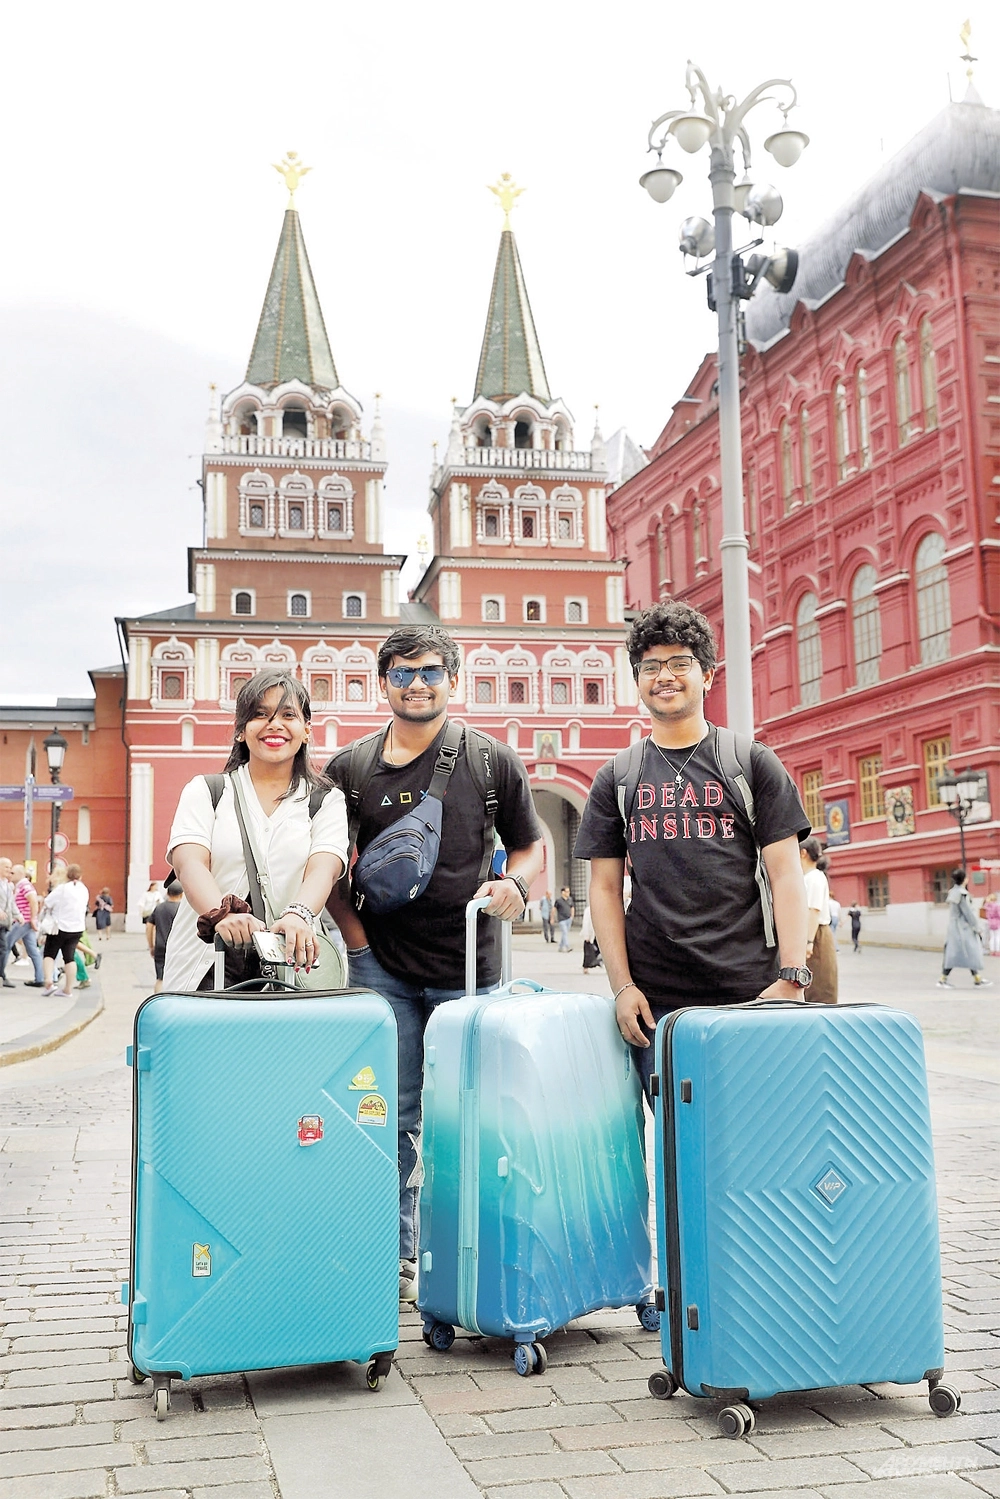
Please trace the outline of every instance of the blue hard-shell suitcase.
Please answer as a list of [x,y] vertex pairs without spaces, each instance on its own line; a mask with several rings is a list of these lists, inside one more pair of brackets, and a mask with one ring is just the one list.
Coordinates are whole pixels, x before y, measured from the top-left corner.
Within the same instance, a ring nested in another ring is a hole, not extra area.
[[942,1382],[944,1359],[942,1297],[933,1153],[921,1031],[912,1015],[880,1005],[819,1006],[781,1002],[681,1010],[660,1020],[656,1033],[655,1080],[658,1270],[663,1368],[649,1377],[650,1393],[666,1399],[678,1389],[726,1402],[718,1421],[724,1435],[741,1435],[755,1423],[748,1403],[784,1392],[853,1384],[929,1381],[931,1409],[944,1416],[957,1409],[961,1397]]
[[383,998],[364,991],[252,996],[231,989],[222,994],[156,994],[138,1009],[128,1060],[134,1069],[132,1234],[130,1279],[122,1291],[129,1308],[128,1353],[135,1382],[152,1375],[154,1411],[163,1420],[169,1407],[171,1378],[347,1360],[368,1361],[367,1383],[378,1389],[398,1343],[397,1038],[393,1013]]
[[[452,1344],[456,1324],[470,1331],[516,1339],[515,1367],[521,1375],[545,1369],[543,1337],[579,1316],[604,1307],[635,1306],[644,1325],[655,1330],[660,1319],[649,1301],[651,1256],[639,1079],[615,1023],[613,1003],[600,995],[556,992],[521,980],[495,991],[438,1006],[425,1032],[418,1302],[427,1343],[442,1351]],[[472,931],[480,905],[470,903]]]

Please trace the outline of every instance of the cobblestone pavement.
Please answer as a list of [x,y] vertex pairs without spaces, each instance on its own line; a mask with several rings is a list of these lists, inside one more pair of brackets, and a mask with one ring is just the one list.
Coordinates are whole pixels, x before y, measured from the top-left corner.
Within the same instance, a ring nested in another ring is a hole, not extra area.
[[[105,960],[106,1012],[58,1053],[6,1068],[0,1079],[0,1299],[0,1499],[73,1499],[134,1494],[149,1499],[396,1499],[674,1499],[688,1495],[752,1495],[756,1499],[965,1499],[1000,1494],[1000,1259],[997,1230],[998,1124],[1000,1117],[1000,991],[934,990],[935,960],[929,953],[877,950],[841,955],[842,997],[892,998],[919,1015],[927,1036],[940,1190],[949,1380],[963,1391],[963,1410],[946,1421],[930,1415],[924,1392],[889,1385],[813,1392],[764,1404],[751,1438],[722,1440],[706,1405],[683,1395],[662,1403],[647,1395],[646,1377],[659,1362],[658,1338],[641,1331],[632,1313],[600,1313],[547,1340],[549,1367],[544,1377],[517,1378],[506,1343],[460,1335],[449,1355],[432,1354],[422,1343],[416,1314],[403,1314],[398,1365],[378,1395],[368,1393],[354,1365],[199,1379],[176,1389],[168,1422],[153,1421],[148,1390],[128,1382],[119,1287],[127,1273],[130,1077],[121,1060],[133,1009],[149,988],[149,963],[138,938],[118,937]],[[580,987],[579,955],[559,956],[536,939],[518,938],[518,968],[566,988]],[[586,987],[604,987],[600,973]]]

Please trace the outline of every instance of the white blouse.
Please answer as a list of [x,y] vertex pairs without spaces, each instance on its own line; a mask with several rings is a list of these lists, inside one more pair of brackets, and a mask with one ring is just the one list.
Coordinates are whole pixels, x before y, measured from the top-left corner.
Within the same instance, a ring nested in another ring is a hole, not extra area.
[[825,873],[817,868],[813,868],[804,874],[808,909],[819,910],[819,925],[829,926],[831,919],[829,885]]
[[[237,771],[258,848],[268,868],[272,904],[276,915],[297,896],[309,858],[316,853],[334,853],[346,866],[348,833],[345,797],[339,788],[331,788],[310,822],[308,788],[301,782],[294,796],[280,802],[269,818],[263,811],[246,764]],[[183,788],[170,833],[167,862],[179,845],[193,843],[210,850],[210,871],[223,895],[232,894],[248,899],[249,884],[233,791],[228,778],[217,808],[213,810],[209,789],[203,776],[197,776]],[[214,961],[214,947],[197,937],[197,912],[184,898],[173,923],[165,952],[164,988],[180,992],[195,991]]]
[[81,932],[85,929],[89,903],[89,893],[87,888],[80,880],[64,882],[53,889],[43,902],[44,907],[56,918],[59,931],[69,934]]

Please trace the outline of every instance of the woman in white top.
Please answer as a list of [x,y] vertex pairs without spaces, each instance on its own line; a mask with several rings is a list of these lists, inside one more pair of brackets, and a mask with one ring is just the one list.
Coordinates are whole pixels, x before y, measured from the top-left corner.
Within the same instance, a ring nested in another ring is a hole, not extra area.
[[830,864],[817,838],[810,837],[799,847],[807,898],[807,948],[806,961],[813,974],[813,980],[804,992],[805,1000],[813,1003],[836,1004],[838,999],[838,978],[836,945],[831,932],[829,887],[825,871]]
[[165,952],[164,988],[181,992],[213,988],[214,934],[222,936],[231,949],[226,958],[226,986],[260,973],[251,934],[265,927],[248,905],[249,881],[232,780],[238,779],[252,837],[267,868],[272,908],[280,913],[271,930],[284,936],[286,962],[308,969],[318,958],[313,922],[347,863],[347,808],[340,788],[331,788],[311,819],[309,815],[310,794],[324,784],[308,764],[311,705],[302,683],[280,670],[258,673],[241,688],[236,705],[233,748],[226,766],[226,785],[215,809],[205,777],[197,776],[182,790],[166,854],[184,888],[185,898],[173,923]]
[[[47,914],[56,922],[58,930],[45,936],[43,955],[44,981],[43,998],[61,991],[67,995],[72,993],[75,970],[75,954],[77,945],[84,930],[89,904],[89,891],[82,882],[80,865],[72,864],[67,867],[65,881],[55,884],[43,902],[42,913]],[[64,965],[61,990],[54,982],[55,959],[61,953]]]

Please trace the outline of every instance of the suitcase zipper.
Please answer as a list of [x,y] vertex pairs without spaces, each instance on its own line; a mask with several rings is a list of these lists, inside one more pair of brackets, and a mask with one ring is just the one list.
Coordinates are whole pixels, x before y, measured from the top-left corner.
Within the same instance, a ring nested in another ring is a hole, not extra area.
[[463,1060],[459,1102],[460,1114],[459,1200],[456,1310],[458,1323],[467,1330],[477,1333],[481,1331],[476,1320],[478,1293],[479,1187],[479,1090],[477,1085],[480,1056],[480,1024],[485,1005],[479,1004],[466,1022],[463,1037]]
[[664,1205],[665,1209],[667,1285],[667,1308],[671,1353],[671,1371],[680,1386],[686,1389],[683,1376],[682,1297],[677,1173],[676,1164],[676,1123],[672,1055],[672,1035],[674,1024],[683,1011],[675,1011],[667,1020],[664,1031],[660,1078],[660,1094],[663,1119]]

